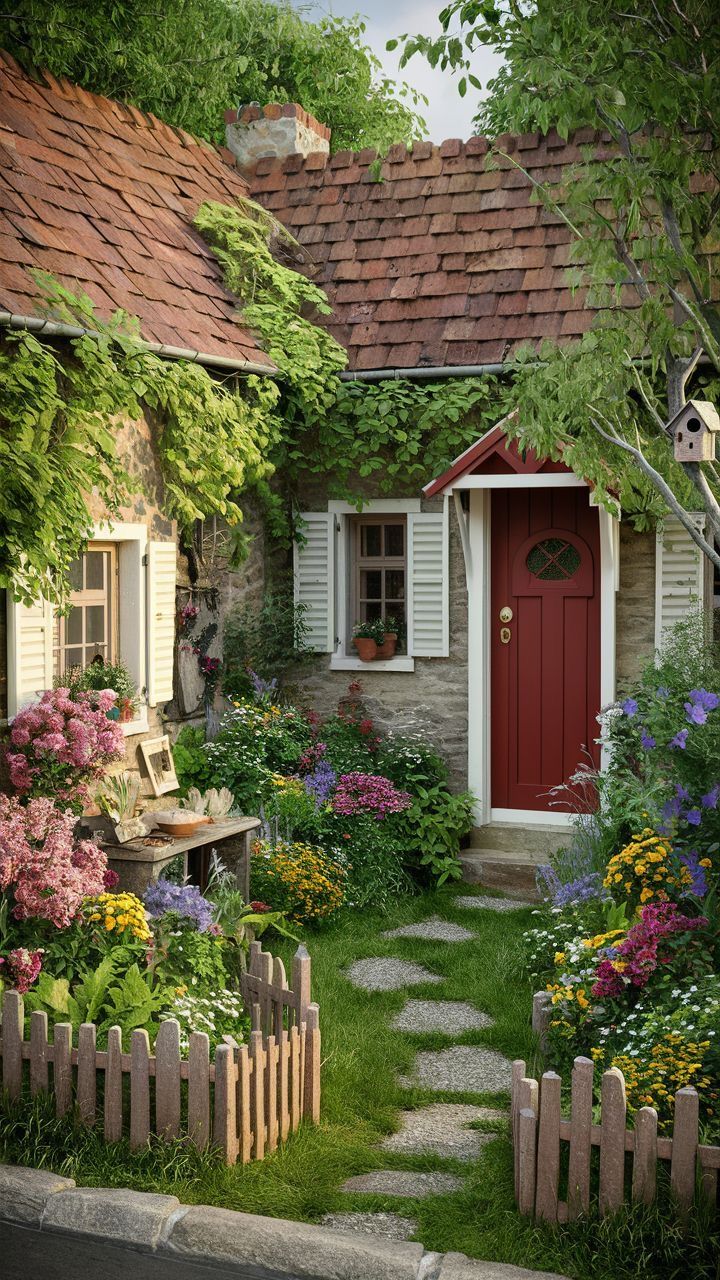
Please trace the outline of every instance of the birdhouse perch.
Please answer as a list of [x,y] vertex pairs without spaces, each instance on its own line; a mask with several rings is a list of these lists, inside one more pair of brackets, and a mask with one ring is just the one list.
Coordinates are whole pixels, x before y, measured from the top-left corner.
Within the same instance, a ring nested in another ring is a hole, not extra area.
[[695,462],[710,461],[715,458],[715,436],[720,430],[720,417],[714,405],[708,401],[690,400],[673,418],[668,424],[668,431],[673,434],[675,460],[682,462]]

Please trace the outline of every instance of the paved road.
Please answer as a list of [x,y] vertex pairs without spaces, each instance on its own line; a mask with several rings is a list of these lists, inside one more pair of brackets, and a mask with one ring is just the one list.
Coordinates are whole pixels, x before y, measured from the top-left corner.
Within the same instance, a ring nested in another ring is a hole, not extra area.
[[0,1280],[278,1280],[278,1273],[255,1267],[220,1267],[157,1257],[121,1247],[47,1232],[39,1232],[0,1221]]

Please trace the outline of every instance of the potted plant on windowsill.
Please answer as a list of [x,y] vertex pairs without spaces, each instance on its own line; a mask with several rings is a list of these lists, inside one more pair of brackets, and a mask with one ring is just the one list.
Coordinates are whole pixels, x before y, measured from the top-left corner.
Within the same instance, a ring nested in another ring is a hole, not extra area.
[[383,642],[384,634],[381,621],[377,619],[364,622],[356,623],[353,629],[353,642],[356,648],[360,660],[364,662],[372,662],[376,656],[379,644]]
[[397,619],[391,616],[384,620],[382,625],[383,629],[382,639],[378,643],[377,651],[375,657],[377,660],[386,659],[391,659],[395,654],[398,640],[399,624]]
[[71,696],[75,697],[79,692],[98,692],[105,689],[112,689],[116,695],[116,705],[107,713],[109,718],[125,723],[131,722],[135,717],[140,705],[137,688],[128,667],[120,660],[113,663],[105,662],[100,654],[86,668],[74,667],[66,671],[57,683],[69,688]]

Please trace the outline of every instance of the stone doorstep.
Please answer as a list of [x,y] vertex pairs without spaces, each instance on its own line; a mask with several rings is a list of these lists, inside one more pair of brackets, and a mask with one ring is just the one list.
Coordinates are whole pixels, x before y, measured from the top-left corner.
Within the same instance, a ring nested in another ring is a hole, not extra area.
[[174,1197],[121,1189],[77,1188],[73,1182],[39,1170],[0,1165],[0,1220],[47,1234],[50,1252],[53,1232],[110,1242],[145,1254],[196,1261],[210,1267],[237,1272],[238,1280],[254,1271],[295,1280],[427,1280],[432,1275],[435,1280],[564,1280],[568,1278],[500,1264],[479,1262],[457,1253],[443,1255],[427,1253],[422,1244],[342,1232],[301,1222],[268,1218],[205,1206],[184,1206]]

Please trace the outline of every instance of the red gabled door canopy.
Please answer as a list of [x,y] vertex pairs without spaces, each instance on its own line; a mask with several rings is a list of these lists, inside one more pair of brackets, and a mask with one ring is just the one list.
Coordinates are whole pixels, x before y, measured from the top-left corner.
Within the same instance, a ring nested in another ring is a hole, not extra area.
[[515,410],[457,457],[447,470],[426,485],[422,491],[425,497],[430,498],[449,491],[465,476],[486,474],[531,475],[542,473],[571,474],[571,469],[561,462],[540,458],[532,448],[521,452],[515,440],[508,441],[505,425],[517,415]]

